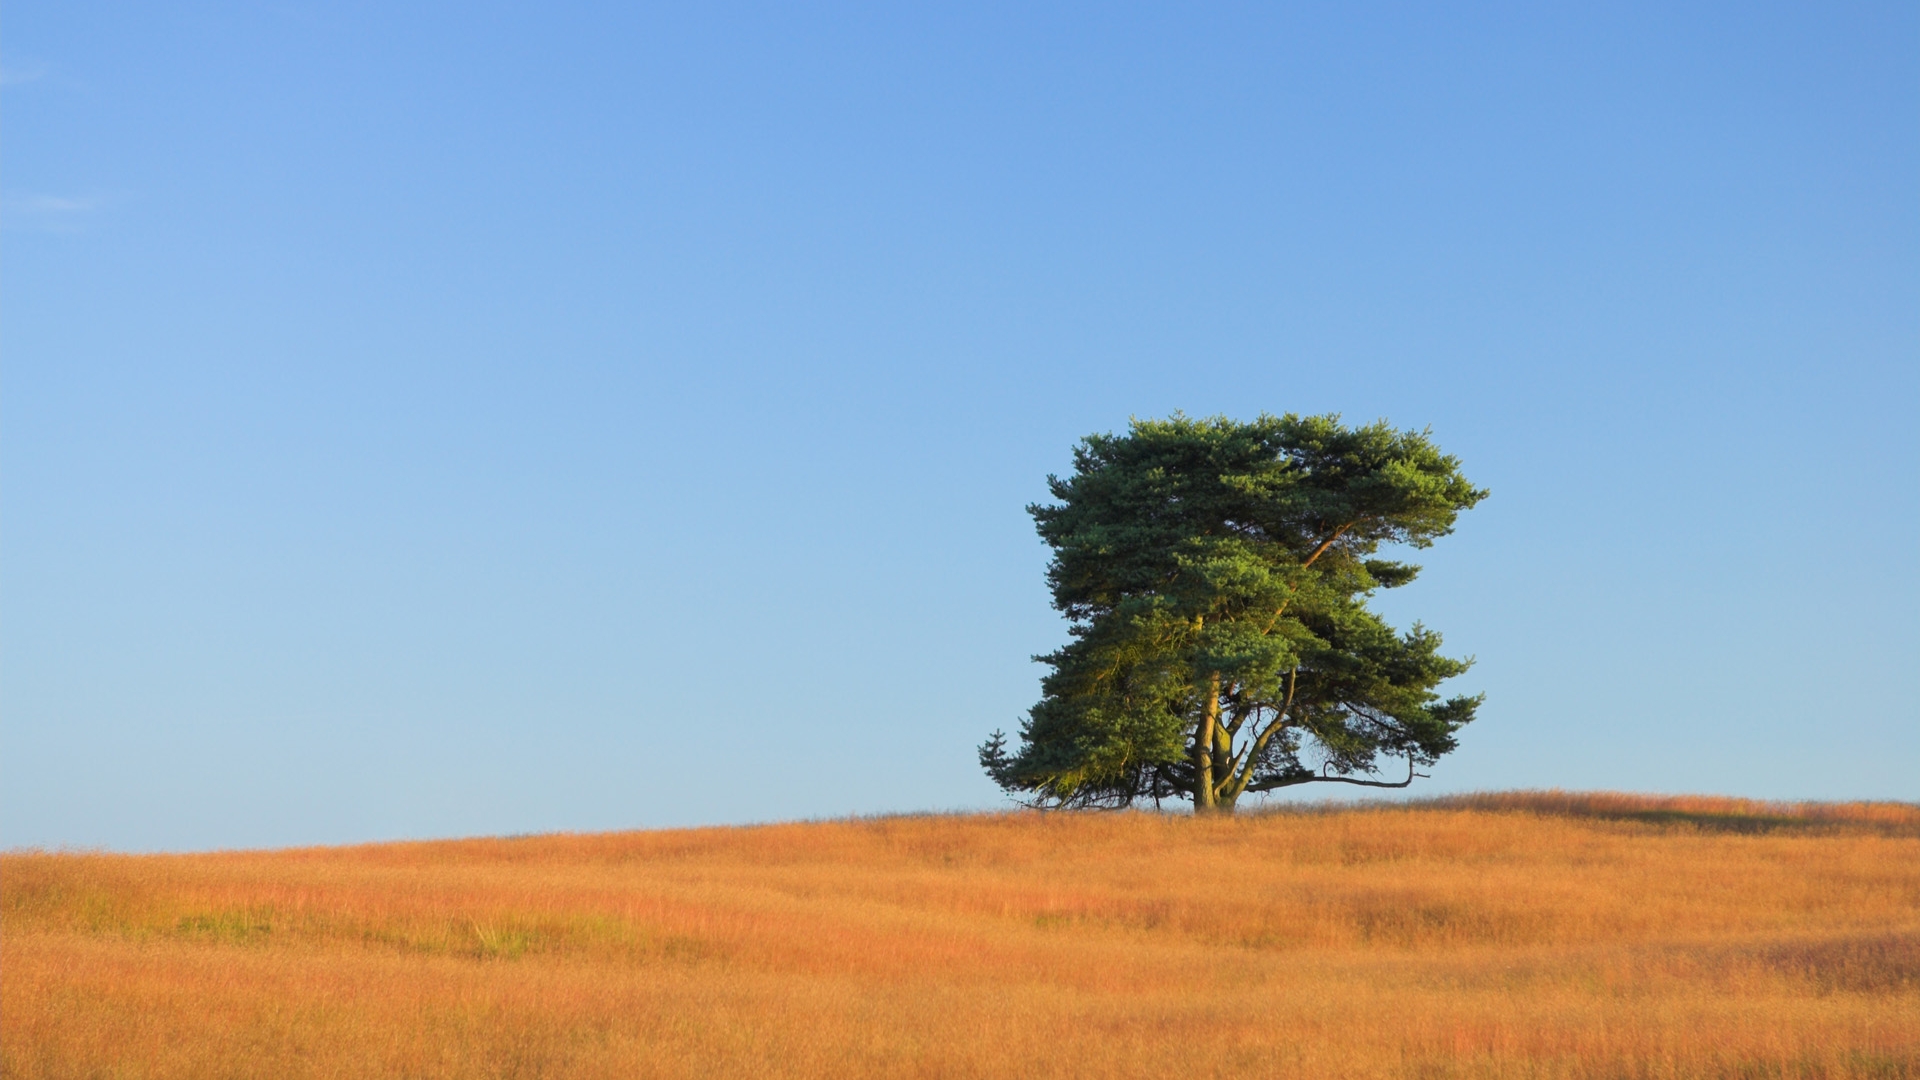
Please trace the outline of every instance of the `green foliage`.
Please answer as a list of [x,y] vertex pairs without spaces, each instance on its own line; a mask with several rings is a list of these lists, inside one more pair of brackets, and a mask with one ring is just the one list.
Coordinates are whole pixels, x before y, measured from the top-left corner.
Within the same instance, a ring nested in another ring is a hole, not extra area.
[[[1317,781],[1399,787],[1455,746],[1455,732],[1473,718],[1479,697],[1439,698],[1433,688],[1469,665],[1440,655],[1440,636],[1419,626],[1398,634],[1364,605],[1374,590],[1410,583],[1420,568],[1375,556],[1383,544],[1423,548],[1450,532],[1458,513],[1485,497],[1422,432],[1396,431],[1384,423],[1348,429],[1335,416],[1190,419],[1177,414],[1166,420],[1134,420],[1126,436],[1092,435],[1076,447],[1071,478],[1048,477],[1055,504],[1028,507],[1054,556],[1047,573],[1055,605],[1072,623],[1070,644],[1047,656],[1042,698],[1023,723],[1016,752],[998,731],[980,750],[982,764],[1003,789],[1042,805],[1123,806],[1140,799],[1191,798],[1197,810],[1230,809],[1242,794]],[[1406,759],[1406,781],[1373,780],[1381,757]]]

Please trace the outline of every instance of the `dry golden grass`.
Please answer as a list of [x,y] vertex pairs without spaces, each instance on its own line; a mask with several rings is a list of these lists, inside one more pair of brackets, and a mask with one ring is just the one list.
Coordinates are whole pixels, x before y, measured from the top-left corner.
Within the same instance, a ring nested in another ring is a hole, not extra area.
[[772,826],[169,856],[16,852],[0,860],[0,1072],[7,1077],[1464,1077],[1906,1077],[1920,1075],[1920,807],[1897,804],[1804,806],[1547,793],[1478,796],[1400,808],[1271,813],[1220,821],[1140,814],[930,816]]

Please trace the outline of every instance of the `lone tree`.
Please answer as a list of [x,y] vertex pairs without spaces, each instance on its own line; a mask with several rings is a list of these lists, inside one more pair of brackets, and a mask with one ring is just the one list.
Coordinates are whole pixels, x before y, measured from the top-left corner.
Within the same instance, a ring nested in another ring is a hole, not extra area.
[[[1318,782],[1402,788],[1456,744],[1455,732],[1474,717],[1481,696],[1440,699],[1433,688],[1470,664],[1440,655],[1441,637],[1419,625],[1398,634],[1364,604],[1373,591],[1413,581],[1419,567],[1373,557],[1383,543],[1422,548],[1450,532],[1458,513],[1485,498],[1423,432],[1396,431],[1384,422],[1349,429],[1334,415],[1195,420],[1176,414],[1167,420],[1135,420],[1126,435],[1090,435],[1075,448],[1073,476],[1047,480],[1057,504],[1028,507],[1054,555],[1047,574],[1056,607],[1072,621],[1070,644],[1044,657],[1043,697],[1022,724],[1017,752],[998,731],[980,749],[981,764],[1003,789],[1036,805],[1121,807],[1142,799],[1190,798],[1197,813],[1230,811],[1244,794]],[[1406,779],[1379,779],[1381,757],[1406,759]]]

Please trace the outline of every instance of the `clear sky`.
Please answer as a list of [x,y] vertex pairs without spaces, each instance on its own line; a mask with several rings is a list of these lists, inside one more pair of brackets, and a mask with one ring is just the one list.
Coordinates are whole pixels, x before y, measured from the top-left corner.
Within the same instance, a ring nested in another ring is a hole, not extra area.
[[1149,415],[1324,411],[1427,428],[1493,495],[1425,557],[1422,581],[1380,599],[1396,622],[1421,619],[1479,665],[1456,683],[1488,703],[1423,791],[1550,786],[1823,798],[1920,798],[1920,9],[1914,3],[1385,5],[97,3],[31,1],[7,9],[0,226],[0,843],[168,849],[687,824],[1006,805],[975,764],[975,746],[1038,698],[1036,654],[1064,639],[1041,580],[1046,555],[1025,513],[1080,436]]

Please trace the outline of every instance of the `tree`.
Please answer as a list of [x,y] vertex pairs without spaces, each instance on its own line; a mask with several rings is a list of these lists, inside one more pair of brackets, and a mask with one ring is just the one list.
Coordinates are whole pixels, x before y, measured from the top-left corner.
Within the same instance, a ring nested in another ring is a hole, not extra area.
[[[1473,718],[1482,697],[1440,698],[1433,688],[1471,663],[1440,655],[1441,637],[1418,624],[1398,634],[1365,605],[1374,590],[1410,583],[1420,568],[1375,556],[1383,543],[1425,548],[1488,493],[1472,486],[1424,432],[1396,431],[1384,422],[1349,429],[1334,415],[1195,420],[1177,414],[1166,420],[1133,420],[1127,435],[1091,435],[1075,447],[1073,476],[1047,478],[1054,504],[1027,507],[1054,556],[1046,574],[1055,605],[1071,622],[1069,644],[1037,660],[1049,665],[1041,700],[1023,720],[1016,752],[998,730],[980,749],[981,764],[1003,789],[1038,806],[1128,806],[1141,799],[1189,798],[1197,813],[1231,810],[1243,795],[1314,782],[1406,788],[1424,767],[1456,747],[1456,731]],[[1406,779],[1381,779],[1381,758],[1406,759]]]

